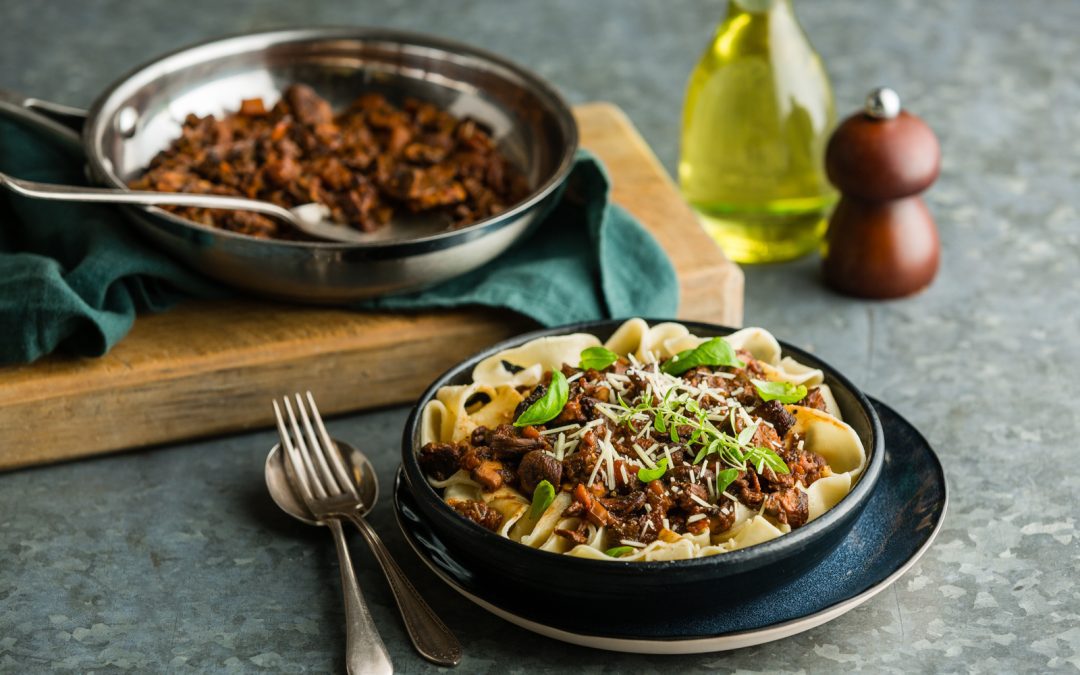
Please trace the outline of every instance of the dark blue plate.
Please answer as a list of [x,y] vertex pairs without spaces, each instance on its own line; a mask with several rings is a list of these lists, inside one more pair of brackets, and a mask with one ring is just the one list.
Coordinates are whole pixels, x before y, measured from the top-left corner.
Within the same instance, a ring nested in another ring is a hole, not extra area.
[[905,572],[927,549],[940,528],[946,508],[947,488],[941,464],[926,439],[911,425],[888,406],[874,400],[886,437],[884,469],[878,484],[865,509],[841,544],[808,572],[777,583],[775,587],[752,598],[691,611],[674,596],[667,607],[653,607],[647,612],[604,612],[605,622],[598,623],[593,612],[567,612],[558,599],[558,588],[552,588],[549,602],[538,603],[532,598],[518,598],[500,578],[486,578],[468,569],[425,523],[400,469],[394,491],[397,520],[406,538],[423,561],[445,581],[475,603],[525,628],[571,642],[609,649],[658,653],[690,653],[748,646],[787,636],[826,622],[866,601]]

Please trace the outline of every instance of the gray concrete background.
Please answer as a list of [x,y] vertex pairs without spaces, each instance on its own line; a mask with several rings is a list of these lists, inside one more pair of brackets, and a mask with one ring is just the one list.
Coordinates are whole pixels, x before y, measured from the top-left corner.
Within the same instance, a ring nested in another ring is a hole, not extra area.
[[[620,655],[568,646],[522,631],[466,603],[442,585],[406,550],[385,498],[372,519],[432,603],[461,637],[468,655],[458,672],[811,671],[1045,672],[1080,668],[1080,620],[1077,443],[1076,354],[1080,347],[1080,219],[1077,214],[1080,92],[1076,82],[1080,3],[1063,0],[1023,3],[1007,0],[876,1],[806,0],[796,10],[829,69],[841,112],[856,108],[868,87],[888,82],[937,130],[943,145],[943,174],[927,198],[942,230],[943,268],[929,292],[905,301],[870,303],[835,297],[817,284],[817,260],[747,269],[747,321],[814,350],[911,419],[937,447],[950,477],[953,499],[945,529],[928,556],[885,594],[823,627],[777,643],[728,653],[673,658]],[[330,541],[279,516],[261,488],[261,463],[274,435],[259,432],[0,476],[0,671],[95,670],[175,671],[326,670],[339,668],[343,643],[336,565]],[[674,167],[684,81],[724,9],[724,2],[571,1],[127,2],[5,0],[0,25],[0,86],[79,106],[132,65],[172,48],[223,33],[301,24],[374,24],[416,29],[465,40],[521,61],[551,80],[574,102],[603,99],[621,104],[670,170]],[[369,450],[387,487],[395,467],[402,408],[334,420],[331,431]],[[410,649],[369,554],[356,545],[362,582],[400,672],[431,671]]]

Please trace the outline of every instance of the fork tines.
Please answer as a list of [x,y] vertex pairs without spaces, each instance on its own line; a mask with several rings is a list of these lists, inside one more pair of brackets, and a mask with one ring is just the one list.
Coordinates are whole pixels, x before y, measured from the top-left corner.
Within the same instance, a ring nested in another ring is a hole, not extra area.
[[287,428],[277,400],[273,402],[282,448],[286,454],[298,479],[303,499],[309,501],[348,494],[359,499],[359,495],[340,454],[339,450],[328,434],[311,392],[306,392],[307,407],[299,393],[294,394],[296,406],[303,428],[303,432],[288,396],[282,398],[289,421]]

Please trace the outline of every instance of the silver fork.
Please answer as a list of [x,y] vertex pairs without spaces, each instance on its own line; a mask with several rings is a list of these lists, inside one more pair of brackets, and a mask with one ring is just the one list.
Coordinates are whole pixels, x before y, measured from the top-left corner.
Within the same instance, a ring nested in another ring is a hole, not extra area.
[[[372,471],[360,477],[360,489],[343,461],[340,450],[329,436],[310,390],[306,406],[298,394],[294,395],[307,440],[302,435],[288,398],[283,399],[294,433],[297,437],[296,452],[288,452],[290,458],[296,456],[303,464],[302,470],[297,470],[296,461],[292,459],[294,471],[298,476],[322,478],[320,485],[324,493],[311,501],[304,499],[317,519],[347,519],[356,526],[370,547],[388,582],[413,645],[422,656],[438,665],[453,666],[460,662],[462,655],[460,643],[419,594],[398,566],[375,531],[361,515],[373,507],[377,494],[377,479]],[[279,408],[275,402],[280,432],[283,425]]]
[[[314,435],[299,397],[297,399],[316,451],[314,460],[298,424],[289,399],[285,396],[284,401],[296,445],[287,430],[277,400],[273,402],[281,441],[296,478],[296,487],[306,505],[318,521],[327,525],[333,534],[337,552],[345,601],[347,636],[346,641],[346,667],[350,674],[390,674],[393,669],[387,650],[378,633],[357,581],[341,523],[344,518],[336,512],[347,498],[330,497],[325,484],[332,484],[335,494],[339,488]],[[339,474],[337,478],[348,477],[338,457],[333,468]]]

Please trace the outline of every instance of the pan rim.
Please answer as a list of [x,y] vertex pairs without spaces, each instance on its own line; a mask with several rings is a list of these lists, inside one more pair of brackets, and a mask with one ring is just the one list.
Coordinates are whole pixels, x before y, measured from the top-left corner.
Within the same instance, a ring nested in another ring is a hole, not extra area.
[[[139,77],[153,74],[152,81],[166,74],[168,63],[182,56],[229,46],[262,45],[342,40],[392,43],[412,47],[438,50],[451,55],[469,57],[495,66],[518,78],[542,99],[546,99],[566,140],[557,164],[542,183],[525,198],[499,214],[483,219],[463,228],[414,238],[367,242],[311,242],[259,238],[205,225],[179,217],[157,207],[128,207],[168,221],[173,225],[239,242],[253,242],[270,248],[301,251],[369,251],[391,257],[421,254],[454,247],[487,235],[513,223],[541,204],[563,185],[573,166],[579,145],[579,131],[568,102],[549,82],[526,68],[500,55],[456,41],[424,33],[387,28],[364,26],[337,27],[312,26],[228,34],[175,49],[132,68],[107,86],[89,108],[82,134],[82,142],[90,170],[96,179],[114,188],[128,190],[127,186],[106,162],[99,143],[107,122],[112,97]],[[163,71],[153,75],[155,69]]]

